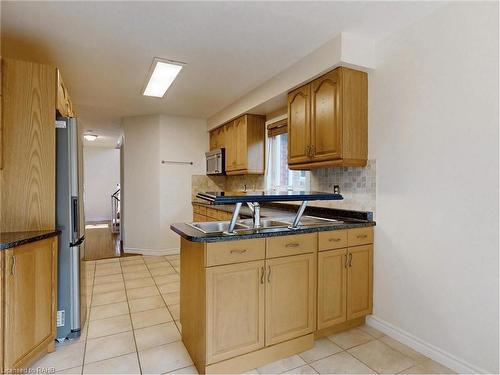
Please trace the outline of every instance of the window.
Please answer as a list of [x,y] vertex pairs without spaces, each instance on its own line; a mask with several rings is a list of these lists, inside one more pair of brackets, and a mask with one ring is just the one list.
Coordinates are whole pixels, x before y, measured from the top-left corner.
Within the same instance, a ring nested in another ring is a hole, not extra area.
[[269,134],[268,141],[268,166],[267,171],[266,186],[268,190],[309,190],[309,171],[293,171],[288,169],[288,134],[286,133],[270,136]]

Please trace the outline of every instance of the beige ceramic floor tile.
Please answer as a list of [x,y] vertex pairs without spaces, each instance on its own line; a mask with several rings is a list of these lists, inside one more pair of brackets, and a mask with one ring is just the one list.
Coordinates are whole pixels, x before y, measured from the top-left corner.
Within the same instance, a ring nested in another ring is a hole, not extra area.
[[145,277],[147,278],[143,278],[128,280],[126,280],[125,285],[127,289],[131,289],[150,286],[155,286],[155,282],[152,277]]
[[454,374],[455,372],[448,368],[432,360],[429,359],[425,361],[402,372],[404,374]]
[[172,305],[179,304],[180,302],[180,292],[178,291],[176,292],[174,292],[162,294],[164,300],[167,305]]
[[161,293],[164,294],[175,292],[180,290],[180,282],[178,281],[176,282],[165,284],[159,285],[158,287]]
[[127,265],[140,264],[144,264],[144,259],[143,261],[142,257],[136,256],[138,257],[126,257],[120,258],[120,261],[122,265]]
[[114,282],[110,283],[95,285],[93,292],[95,294],[100,294],[115,291],[123,290],[125,287],[123,281],[117,281],[119,282]]
[[85,364],[84,369],[84,374],[140,374],[140,370],[138,358],[137,354],[138,353],[134,352],[129,354],[124,355],[96,362]]
[[121,268],[119,264],[115,265],[105,266],[101,267],[97,266],[96,265],[95,276],[104,276],[108,275],[122,273]]
[[85,354],[85,364],[103,360],[134,352],[136,351],[133,333],[131,331],[94,339],[89,339],[87,342]]
[[285,372],[285,374],[317,374],[317,373],[313,368],[308,365],[305,365]]
[[381,341],[385,344],[389,346],[393,349],[410,358],[416,363],[419,363],[429,359],[429,358],[407,346],[392,338],[388,336],[383,337],[378,340]]
[[107,304],[121,302],[126,301],[126,295],[124,290],[120,291],[118,291],[99,294],[94,295],[92,298],[92,307]]
[[165,261],[161,261],[163,262],[147,263],[147,267],[151,270],[151,269],[166,268],[172,268],[172,267],[169,262]]
[[159,324],[169,322],[173,320],[165,306],[164,308],[161,308],[150,310],[134,313],[132,313],[132,321],[134,329],[137,329],[150,326]]
[[160,276],[156,276],[155,279],[156,284],[160,285],[174,282],[178,282],[180,279],[179,275],[175,274],[164,275]]
[[91,308],[90,313],[90,319],[91,321],[95,320],[108,318],[120,315],[129,314],[128,302],[119,302],[105,305],[96,306]]
[[181,339],[179,332],[174,322],[165,323],[153,326],[142,328],[134,331],[136,342],[137,348],[139,351],[166,344],[177,341]]
[[132,328],[130,319],[130,315],[119,315],[119,316],[91,321],[89,322],[88,335],[87,334],[88,339],[100,337],[110,335],[116,334],[122,332],[130,331]]
[[187,351],[181,341],[176,342],[138,352],[141,366],[143,373],[152,374],[169,372],[189,366],[193,364],[191,359]]
[[328,335],[328,339],[329,339],[339,346],[344,349],[348,349],[352,347],[366,343],[370,341],[374,340],[374,338],[358,328],[353,329],[329,336]]
[[162,256],[144,256],[143,258],[145,262],[145,263],[150,264],[154,263],[166,261],[165,260]]
[[127,282],[127,280],[131,280],[136,279],[150,277],[151,275],[149,271],[138,271],[140,272],[125,273],[124,272],[123,277]]
[[359,327],[359,329],[360,329],[366,333],[367,333],[373,337],[378,339],[386,335],[383,334],[383,333],[372,327],[365,324],[365,325]]
[[167,268],[163,267],[161,268],[151,269],[150,271],[151,275],[156,276],[166,275],[170,274],[174,274],[177,272],[172,268]]
[[312,363],[309,365],[312,367],[320,374],[374,374],[375,372],[364,364],[346,352],[341,352]]
[[59,371],[56,371],[57,374],[72,374],[76,375],[77,374],[81,374],[82,372],[82,366],[77,366],[79,367],[75,367]]
[[398,373],[414,365],[415,364],[413,360],[390,348],[390,347],[379,341],[371,341],[371,342],[358,346],[348,350],[349,353],[364,363],[369,367],[379,373],[390,374]]
[[131,265],[122,265],[122,270],[124,274],[127,273],[131,273],[148,271],[146,265],[142,264],[133,264]]
[[62,344],[56,346],[56,351],[48,354],[35,363],[31,368],[55,368],[56,371],[59,371],[80,366],[83,364],[83,358],[85,347],[85,342],[81,341],[77,342],[71,342]]
[[179,260],[180,258],[180,254],[176,254],[174,255],[167,255],[164,257],[168,260]]
[[131,289],[127,289],[127,295],[129,300],[131,300],[143,298],[152,296],[160,294],[156,286],[147,286],[149,287],[144,287]]
[[308,363],[312,362],[339,352],[344,350],[338,346],[331,341],[325,338],[315,340],[313,348],[307,351],[301,353],[298,355]]
[[247,371],[243,373],[242,374],[242,375],[245,374],[245,375],[248,374],[259,374],[258,370],[255,368],[256,369],[252,369]]
[[175,320],[175,323],[180,333],[182,333],[182,326],[180,320]]
[[115,258],[111,258],[96,260],[95,263],[98,264],[104,264],[115,263],[119,262],[120,258],[118,257],[113,257]]
[[306,364],[302,358],[297,355],[295,355],[270,363],[257,369],[260,374],[276,374],[284,372],[301,366]]
[[131,313],[135,313],[139,312],[158,308],[166,306],[163,300],[160,296],[151,296],[153,297],[148,297],[129,301],[130,311]]
[[168,372],[168,374],[198,374],[198,372],[195,366],[189,366],[184,368],[176,370],[172,372]]
[[167,307],[172,316],[174,320],[179,320],[180,318],[180,305],[171,305]]
[[114,275],[102,276],[96,276],[94,282],[95,285],[105,284],[113,282],[122,281],[123,281],[123,278],[121,274],[112,274]]

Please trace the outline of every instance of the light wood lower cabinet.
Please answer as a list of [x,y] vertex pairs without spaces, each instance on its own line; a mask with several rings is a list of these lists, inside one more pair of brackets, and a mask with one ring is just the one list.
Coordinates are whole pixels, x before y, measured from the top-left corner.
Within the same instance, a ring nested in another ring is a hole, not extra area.
[[372,312],[372,280],[373,258],[373,245],[364,245],[349,248],[349,252],[347,284],[347,319],[352,319],[367,315]]
[[3,270],[4,288],[4,298],[3,302],[4,314],[4,370],[26,367],[34,360],[48,351],[53,351],[56,332],[57,274],[57,238],[53,237],[6,250],[4,254],[4,266]]
[[318,253],[318,314],[317,323],[318,329],[326,328],[336,324],[343,323],[346,319],[346,313],[347,273],[346,263],[347,257],[347,253],[346,249],[323,251]]
[[267,272],[266,295],[266,345],[271,345],[313,332],[315,328],[316,269],[316,253],[307,254],[266,260]]
[[265,285],[263,279],[264,261],[256,261],[215,267],[207,269],[206,278],[207,288],[206,292],[207,320],[207,363],[213,363],[264,347],[264,307]]

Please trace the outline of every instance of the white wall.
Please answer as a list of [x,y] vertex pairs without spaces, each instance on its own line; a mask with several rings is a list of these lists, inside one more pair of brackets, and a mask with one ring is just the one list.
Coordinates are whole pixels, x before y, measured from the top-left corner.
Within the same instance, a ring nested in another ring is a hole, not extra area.
[[392,333],[398,333],[403,340],[416,346],[457,370],[488,371],[498,373],[499,338],[498,175],[498,3],[457,3],[447,6],[377,45],[377,69],[369,75],[369,158],[377,158],[377,218],[374,281],[374,318],[371,323]]
[[[191,175],[196,174],[205,174],[205,164],[204,153],[208,146],[208,134],[206,128],[206,121],[201,119],[160,115],[132,117],[123,119],[124,133],[124,193],[123,198],[125,207],[124,214],[124,250],[130,252],[139,252],[145,254],[165,254],[179,251],[180,241],[179,237],[169,229],[170,223],[190,221],[192,217],[191,196]],[[161,160],[193,161],[194,165],[161,164]]]
[[110,196],[115,192],[120,181],[120,163],[119,150],[113,148],[91,147],[84,147],[83,151],[84,157],[84,200],[85,218],[87,222],[111,220],[111,209]]

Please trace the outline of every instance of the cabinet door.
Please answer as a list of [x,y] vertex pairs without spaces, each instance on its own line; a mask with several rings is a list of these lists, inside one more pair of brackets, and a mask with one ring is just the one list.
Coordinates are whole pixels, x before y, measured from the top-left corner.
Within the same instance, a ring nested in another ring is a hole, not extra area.
[[267,271],[266,282],[266,346],[281,342],[313,332],[315,328],[316,280],[316,254],[311,254],[300,255],[266,260]]
[[55,339],[56,281],[56,259],[57,243],[55,237],[10,249],[5,253],[5,323],[5,334],[4,363],[5,368],[13,368],[25,366],[27,358],[35,351],[39,350],[38,346],[44,342],[48,344]]
[[223,127],[219,127],[221,128],[216,129],[216,140],[217,138],[216,148],[224,148],[225,146],[225,128]]
[[256,350],[264,346],[264,293],[265,289],[264,282],[264,261],[256,261],[222,266],[211,267],[206,269],[206,301],[207,363],[212,363]]
[[342,155],[342,123],[341,100],[341,75],[338,68],[312,82],[311,97],[311,153],[314,161],[320,161],[340,159]]
[[288,163],[291,164],[310,161],[309,153],[310,147],[310,83],[293,91],[288,94]]
[[346,319],[347,269],[346,260],[347,262],[347,249],[341,249],[337,250],[331,250],[318,253],[318,302],[317,321],[318,329],[326,328],[336,324],[343,323]]
[[218,140],[217,137],[217,130],[213,130],[209,132],[209,149],[212,150],[216,149],[217,147]]
[[236,165],[235,170],[243,170],[247,169],[247,116],[242,116],[234,121],[235,126],[236,138],[232,141],[236,143]]
[[372,284],[373,254],[373,245],[363,245],[349,248],[347,287],[347,319],[353,319],[372,313]]
[[235,139],[237,135],[235,129],[234,120],[226,125],[225,129],[226,133],[226,145],[225,163],[226,171],[236,170],[237,143]]

